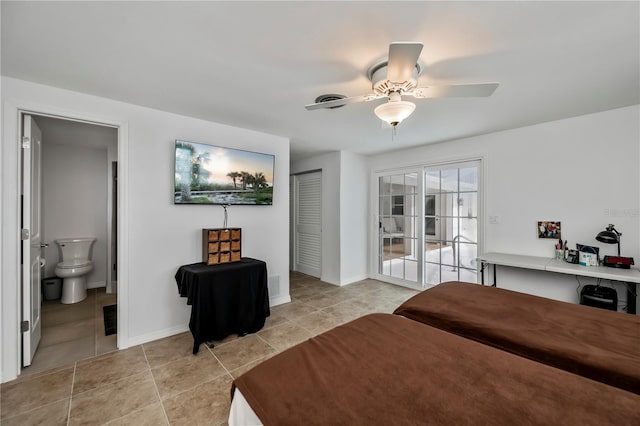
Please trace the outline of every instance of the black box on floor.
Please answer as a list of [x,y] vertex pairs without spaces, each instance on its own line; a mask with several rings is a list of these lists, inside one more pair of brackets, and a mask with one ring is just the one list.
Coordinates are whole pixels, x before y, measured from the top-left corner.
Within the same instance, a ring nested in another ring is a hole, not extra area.
[[581,291],[580,296],[580,304],[600,308],[617,311],[617,305],[618,299],[616,290],[612,288],[593,285],[585,285]]

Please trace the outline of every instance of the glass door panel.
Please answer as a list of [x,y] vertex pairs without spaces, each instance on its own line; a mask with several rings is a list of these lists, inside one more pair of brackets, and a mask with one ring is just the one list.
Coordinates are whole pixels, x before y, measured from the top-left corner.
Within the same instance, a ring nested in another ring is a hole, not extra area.
[[418,172],[411,172],[407,173],[397,173],[378,177],[379,192],[379,234],[378,257],[378,274],[393,278],[404,284],[414,287],[420,287],[419,272],[420,262],[419,258],[418,239],[419,233],[417,227],[420,213],[417,211],[418,203],[420,177]]
[[454,280],[477,282],[477,259],[479,234],[478,219],[479,161],[474,161],[437,167],[428,167],[418,170],[412,169],[378,174],[378,225],[377,274],[379,279],[416,288],[423,288],[427,285],[435,285],[445,281]]
[[451,280],[477,282],[478,213],[478,184],[479,162],[425,169],[425,198],[424,202],[425,244],[424,268],[425,284],[432,285]]

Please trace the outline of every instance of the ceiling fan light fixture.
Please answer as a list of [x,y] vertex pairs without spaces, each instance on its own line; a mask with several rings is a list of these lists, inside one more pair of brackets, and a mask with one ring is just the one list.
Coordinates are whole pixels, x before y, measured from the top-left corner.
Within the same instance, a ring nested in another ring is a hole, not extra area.
[[374,111],[377,117],[394,127],[396,126],[412,114],[416,107],[414,103],[406,101],[391,101],[377,106]]

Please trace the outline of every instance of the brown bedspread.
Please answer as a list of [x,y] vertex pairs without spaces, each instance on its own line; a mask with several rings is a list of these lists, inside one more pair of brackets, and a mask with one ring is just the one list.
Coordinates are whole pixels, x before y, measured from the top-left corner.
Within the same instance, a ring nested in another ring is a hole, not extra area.
[[394,313],[474,340],[614,386],[640,394],[640,318],[632,315],[557,301],[498,288],[459,282],[449,282],[438,285],[411,298],[396,309]]
[[233,382],[265,425],[437,425],[455,424],[528,425],[570,425],[640,424],[640,396],[510,354],[408,319],[388,314],[370,314],[338,327],[291,348],[260,364]]

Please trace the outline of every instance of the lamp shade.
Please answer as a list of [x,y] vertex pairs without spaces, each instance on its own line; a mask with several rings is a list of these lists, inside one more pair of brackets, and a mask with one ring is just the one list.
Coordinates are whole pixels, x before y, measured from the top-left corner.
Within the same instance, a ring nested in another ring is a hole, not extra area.
[[596,237],[596,240],[600,242],[610,244],[614,244],[619,242],[619,237],[615,232],[606,230],[598,233]]
[[404,101],[390,101],[377,107],[376,107],[374,111],[377,117],[394,127],[396,126],[405,119],[412,114],[416,106],[412,102]]
[[618,244],[618,256],[620,256],[620,239],[621,233],[616,230],[613,224],[609,224],[604,231],[599,232],[596,236],[596,240],[603,243],[612,244]]

